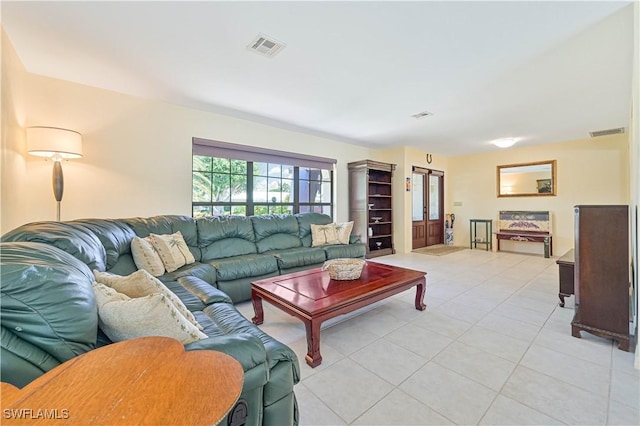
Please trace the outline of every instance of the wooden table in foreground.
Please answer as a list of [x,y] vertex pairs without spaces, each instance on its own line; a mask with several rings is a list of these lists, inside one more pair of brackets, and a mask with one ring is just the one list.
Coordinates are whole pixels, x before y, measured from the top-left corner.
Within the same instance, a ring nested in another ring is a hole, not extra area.
[[308,351],[305,361],[312,367],[318,366],[322,360],[320,352],[320,327],[322,322],[340,315],[348,313],[416,286],[415,309],[423,311],[426,307],[424,300],[426,286],[425,273],[413,270],[377,263],[367,262],[359,279],[355,280],[340,281],[330,279],[328,273],[318,268],[252,282],[252,299],[255,315],[252,321],[256,324],[262,324],[264,319],[262,301],[263,299],[282,310],[302,320],[306,329]]
[[92,425],[105,424],[113,425],[176,424],[216,424],[222,421],[239,397],[243,382],[243,371],[241,365],[233,358],[220,352],[203,350],[185,352],[182,344],[174,339],[163,337],[147,337],[112,344],[74,358],[49,371],[21,389],[2,382],[2,424],[65,424]]

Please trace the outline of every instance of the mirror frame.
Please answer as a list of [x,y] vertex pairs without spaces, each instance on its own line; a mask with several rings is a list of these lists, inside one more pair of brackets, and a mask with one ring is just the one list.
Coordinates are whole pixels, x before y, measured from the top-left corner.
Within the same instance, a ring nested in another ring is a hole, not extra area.
[[[543,161],[505,165],[498,165],[496,169],[497,197],[512,197],[535,196],[556,196],[557,180],[557,173],[556,160],[546,160],[548,161]],[[552,183],[551,192],[547,193],[528,193],[506,194],[501,194],[500,191],[501,186],[500,177],[500,173],[502,169],[517,167],[541,165],[547,165],[547,164],[551,165],[551,175]]]

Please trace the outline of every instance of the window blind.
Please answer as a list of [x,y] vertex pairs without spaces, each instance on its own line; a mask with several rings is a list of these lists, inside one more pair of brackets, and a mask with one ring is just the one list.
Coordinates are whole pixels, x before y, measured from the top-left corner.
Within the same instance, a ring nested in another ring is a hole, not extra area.
[[289,165],[294,166],[333,170],[333,165],[337,163],[336,159],[322,157],[263,148],[198,138],[193,137],[193,155],[201,155],[239,160]]

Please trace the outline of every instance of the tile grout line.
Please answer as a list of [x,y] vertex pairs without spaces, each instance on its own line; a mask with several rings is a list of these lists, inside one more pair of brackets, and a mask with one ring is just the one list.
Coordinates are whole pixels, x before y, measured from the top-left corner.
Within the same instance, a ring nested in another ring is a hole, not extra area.
[[[553,264],[549,263],[546,265],[534,264],[535,273],[515,289],[504,287],[510,293],[498,302],[488,311],[483,313],[477,320],[461,319],[452,314],[453,310],[448,313],[442,309],[439,313],[439,308],[444,307],[449,303],[454,302],[456,298],[489,284],[498,277],[517,280],[504,275],[505,271],[516,271],[528,259],[520,259],[516,262],[497,272],[482,278],[479,283],[467,288],[429,311],[452,320],[461,321],[471,325],[465,331],[453,338],[428,328],[417,325],[418,320],[423,316],[418,316],[408,319],[404,316],[394,318],[404,324],[387,331],[381,335],[377,335],[374,340],[364,346],[345,355],[339,352],[340,356],[337,362],[348,359],[378,379],[390,385],[390,389],[367,408],[356,416],[351,422],[347,422],[329,404],[324,402],[310,387],[304,386],[318,402],[338,419],[347,424],[354,424],[365,415],[373,410],[392,393],[396,390],[404,395],[408,395],[421,406],[426,407],[434,413],[454,423],[449,417],[422,401],[404,391],[400,387],[427,365],[432,362],[450,372],[473,382],[496,393],[484,411],[477,422],[482,422],[487,416],[496,403],[498,396],[503,396],[539,414],[558,421],[564,423],[553,415],[533,407],[526,403],[503,394],[506,387],[519,367],[524,368],[565,385],[574,387],[590,394],[599,396],[590,390],[567,382],[549,374],[521,365],[522,361],[536,344],[542,333],[546,331],[556,331],[553,322],[562,319],[563,315],[555,315],[559,308],[557,303],[549,313],[542,312],[543,304],[538,311],[509,302],[512,298],[529,290],[533,292],[535,297],[521,296],[534,301],[544,302],[544,297],[538,297],[535,293],[542,295],[549,293]],[[435,333],[451,340],[427,359],[418,353],[399,345],[400,348],[420,357],[422,360],[414,370],[396,385],[379,376],[376,372],[357,362],[352,356],[371,345],[385,341],[385,337],[407,325],[412,325],[426,331]],[[435,359],[455,343],[472,347],[481,352],[515,364],[514,368],[510,372],[497,391],[474,379],[440,364]],[[525,324],[537,327],[535,334],[531,339],[525,340],[517,339],[511,335],[488,328],[479,323],[489,315],[495,315],[508,320],[513,320],[507,316],[502,315],[496,310],[507,304],[511,304],[517,309],[522,309],[547,315],[541,325],[535,323],[524,321]],[[476,327],[504,337],[526,342],[526,348],[518,358],[517,362],[492,353],[482,348],[470,345],[460,340]],[[614,379],[613,374],[614,366],[613,353],[615,349],[612,343],[609,353],[609,370],[607,398],[604,416],[606,425],[610,420],[610,411],[612,402],[613,384]],[[473,270],[496,260],[483,257],[483,261],[461,271],[453,277],[453,281],[464,282],[472,279]],[[455,264],[448,264],[435,269],[439,272],[434,280],[436,285],[442,282],[446,286],[446,268],[455,268]],[[370,309],[330,325],[337,325],[374,310]],[[540,347],[564,356],[572,356],[566,352],[559,352],[547,345],[539,345]],[[432,269],[429,265],[425,267],[417,268],[410,262],[402,267],[417,269]],[[590,359],[577,358],[582,361],[601,366]],[[385,306],[393,299],[391,298],[383,303],[379,303],[377,307]],[[316,375],[314,374],[300,381],[306,386],[306,379]],[[399,303],[411,304],[398,297]],[[428,301],[429,287],[424,298]],[[464,309],[458,312],[464,318]],[[527,276],[533,269],[528,267]],[[392,258],[389,264],[395,264]],[[304,421],[300,424],[309,424]],[[324,370],[317,373],[322,374]],[[619,403],[627,406],[625,403]]]
[[[536,340],[555,311],[559,307],[556,304],[556,307],[548,316],[544,324],[539,329],[535,336],[528,345],[527,349],[520,358],[517,363],[516,366],[509,376],[503,384],[497,395],[501,395],[504,388],[513,375],[518,366],[520,366],[523,359],[534,344]],[[548,374],[522,365],[523,368],[529,369],[550,378],[561,382],[567,385],[574,386],[586,392],[597,395],[590,391],[579,386],[566,382]],[[542,412],[535,408],[530,406],[524,402],[515,399],[513,400],[543,415],[554,419],[566,425],[566,423],[550,414]],[[609,378],[609,389],[605,414],[605,424],[608,424],[608,416],[610,400],[612,374],[610,371]],[[481,419],[484,418],[495,401],[494,399],[483,415]],[[525,286],[531,283],[535,278],[534,276]],[[610,369],[612,369],[612,361],[610,364]],[[503,395],[504,397],[514,399],[507,396]],[[542,274],[542,272],[536,276],[536,277]],[[554,349],[546,348],[552,350]],[[567,354],[559,353],[565,355]]]
[[[534,338],[529,341],[527,348],[522,354],[516,364],[514,368],[509,375],[502,385],[497,393],[495,398],[487,408],[481,417],[479,423],[485,417],[495,402],[498,396],[502,395],[507,398],[510,398],[502,393],[507,384],[526,355],[537,338],[540,334],[544,327],[544,323],[539,329]],[[563,423],[565,423],[546,413],[541,412],[535,408],[528,405],[522,402],[523,401],[513,400],[545,416],[550,417]],[[519,290],[525,287],[532,281],[536,278],[534,277],[529,281],[522,286]],[[547,320],[552,315],[553,311],[548,316]],[[537,278],[542,272],[540,274],[536,275]]]

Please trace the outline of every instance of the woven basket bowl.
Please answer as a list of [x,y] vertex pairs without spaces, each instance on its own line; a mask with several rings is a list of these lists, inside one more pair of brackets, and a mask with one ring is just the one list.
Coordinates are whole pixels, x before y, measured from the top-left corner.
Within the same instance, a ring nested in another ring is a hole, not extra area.
[[327,261],[323,264],[322,270],[327,271],[331,279],[338,280],[355,280],[360,278],[365,262],[363,259],[340,258],[338,259],[334,259]]

